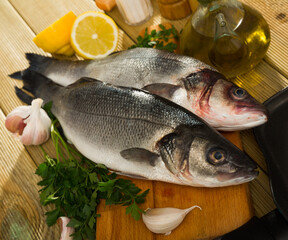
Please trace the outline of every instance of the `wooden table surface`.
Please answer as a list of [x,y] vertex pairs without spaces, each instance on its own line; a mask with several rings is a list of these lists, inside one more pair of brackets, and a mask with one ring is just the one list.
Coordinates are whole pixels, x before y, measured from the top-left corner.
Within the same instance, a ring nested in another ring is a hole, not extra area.
[[[91,0],[0,0],[0,29],[1,33],[0,42],[0,80],[1,84],[0,101],[1,107],[0,122],[0,239],[59,239],[59,226],[47,227],[44,214],[47,208],[40,205],[39,200],[37,183],[39,179],[34,173],[37,165],[44,161],[42,152],[39,147],[32,146],[26,147],[11,136],[4,126],[5,116],[17,106],[24,105],[17,98],[14,92],[14,85],[21,87],[21,83],[9,78],[8,75],[29,66],[23,53],[30,52],[47,55],[32,42],[33,37],[46,27],[71,10],[77,15],[88,10],[96,10],[95,3]],[[288,46],[287,42],[288,36],[288,0],[260,0],[250,1],[242,1],[259,10],[268,22],[271,32],[271,43],[266,57],[257,67],[248,73],[232,80],[238,85],[243,87],[261,103],[288,85]],[[260,170],[260,176],[249,184],[255,215],[261,217],[275,208],[271,194],[265,161],[251,130],[241,131],[244,150],[258,163]],[[170,22],[175,25],[178,30],[182,28],[187,18],[177,21],[169,21],[160,16],[156,2],[152,0],[154,9],[154,17],[141,26],[133,27],[126,25],[120,15],[117,8],[108,13],[117,23],[120,29],[120,35],[118,50],[125,49],[132,45],[141,29],[149,25],[164,22]],[[53,145],[50,141],[43,146],[49,153],[53,153]]]

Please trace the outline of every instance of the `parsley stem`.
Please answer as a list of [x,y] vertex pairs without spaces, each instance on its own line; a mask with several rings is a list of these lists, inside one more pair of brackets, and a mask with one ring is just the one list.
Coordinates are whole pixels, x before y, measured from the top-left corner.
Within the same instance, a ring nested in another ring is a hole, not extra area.
[[47,153],[42,146],[43,145],[39,145],[39,146],[42,151],[44,155],[44,156],[49,155]]

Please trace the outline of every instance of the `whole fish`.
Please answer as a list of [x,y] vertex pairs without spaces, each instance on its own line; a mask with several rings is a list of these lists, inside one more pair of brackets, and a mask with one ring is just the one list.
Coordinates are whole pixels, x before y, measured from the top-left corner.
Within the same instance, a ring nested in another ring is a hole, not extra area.
[[[193,58],[155,49],[143,48],[137,48],[116,53],[100,60],[82,61],[59,60],[34,54],[25,54],[30,63],[29,69],[36,71],[46,76],[61,85],[65,86],[69,85],[82,77],[90,77],[116,85],[139,88],[143,89],[168,99],[184,107],[199,116],[216,129],[224,131],[230,131],[241,130],[257,126],[267,121],[267,116],[265,108],[246,92],[245,90],[226,80],[224,76],[211,67],[198,60]],[[21,78],[19,72],[9,76],[16,78]]]
[[[166,99],[139,89],[115,86],[88,78],[82,78],[68,87],[61,86],[36,72],[26,70],[23,75],[24,88],[36,97],[40,97],[46,102],[52,101],[52,112],[58,119],[68,140],[72,142],[81,153],[94,162],[105,164],[109,168],[121,174],[131,176],[194,186],[217,187],[238,184],[252,180],[258,175],[257,166],[249,157],[207,124],[203,120],[184,108]],[[28,103],[32,98],[20,89],[16,88],[16,92],[19,98]]]

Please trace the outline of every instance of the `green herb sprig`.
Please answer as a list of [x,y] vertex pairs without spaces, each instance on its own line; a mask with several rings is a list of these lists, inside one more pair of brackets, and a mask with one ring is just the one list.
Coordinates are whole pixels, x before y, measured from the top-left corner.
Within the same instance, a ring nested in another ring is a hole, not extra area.
[[52,158],[43,150],[45,157],[45,162],[39,165],[35,173],[43,179],[37,184],[43,187],[40,191],[40,201],[42,205],[54,204],[55,208],[51,211],[46,212],[46,221],[48,226],[52,226],[60,216],[68,216],[71,220],[67,226],[75,228],[75,233],[72,235],[74,240],[91,239],[95,239],[96,223],[96,218],[100,216],[97,212],[96,209],[101,199],[105,200],[106,205],[116,204],[126,206],[126,213],[131,214],[134,219],[139,220],[143,211],[138,205],[144,202],[149,189],[143,192],[129,180],[118,178],[115,173],[110,173],[104,165],[95,163],[89,160],[68,144],[65,138],[61,135],[57,125],[58,121],[53,116],[50,111],[51,105],[46,106],[46,111],[53,120],[51,130],[51,137],[56,150],[56,158]]
[[177,48],[176,44],[172,42],[168,43],[169,39],[178,39],[179,37],[177,33],[177,31],[173,25],[172,24],[172,28],[166,29],[164,25],[160,24],[159,23],[159,27],[162,29],[160,31],[152,30],[150,34],[148,34],[148,28],[145,28],[145,30],[144,37],[140,36],[137,37],[137,42],[136,44],[129,47],[129,49],[139,47],[150,48],[154,48],[167,51],[172,52]]

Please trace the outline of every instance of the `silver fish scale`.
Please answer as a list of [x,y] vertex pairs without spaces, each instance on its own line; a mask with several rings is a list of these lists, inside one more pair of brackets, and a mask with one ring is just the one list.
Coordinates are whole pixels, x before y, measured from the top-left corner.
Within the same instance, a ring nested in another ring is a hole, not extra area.
[[214,70],[213,68],[195,59],[179,55],[169,53],[169,52],[146,48],[136,48],[113,54],[101,60],[83,61],[62,61],[51,59],[46,59],[44,64],[40,64],[37,66],[32,66],[29,68],[34,69],[52,79],[59,84],[66,86],[74,82],[84,76],[93,78],[114,84],[124,86],[132,86],[138,88],[142,88],[147,85],[154,83],[176,83],[179,77],[184,78],[192,72],[198,71],[204,68]]
[[[107,147],[119,150],[134,147],[139,147],[154,150],[155,144],[164,136],[168,134],[181,124],[194,126],[204,124],[195,117],[191,113],[178,107],[172,103],[165,104],[159,98],[147,93],[135,89],[129,90],[122,88],[113,87],[99,82],[94,82],[77,86],[73,89],[68,89],[63,98],[60,109],[55,108],[55,114],[62,124],[66,134],[69,136],[68,129],[70,133],[79,134],[87,139],[91,143],[95,144],[100,147]],[[73,131],[79,129],[80,126],[81,133]]]
[[177,81],[176,76],[185,76],[185,72],[190,73],[201,68],[210,68],[210,67],[197,60],[179,55],[172,54],[168,52],[160,51],[155,51],[155,49],[144,49],[138,48],[115,54],[103,60],[97,61],[92,61],[87,67],[85,71],[86,75],[87,76],[112,83],[116,80],[117,85],[126,86],[131,86],[131,81],[133,81],[133,87],[141,88],[148,84],[155,83],[167,82],[167,78],[171,78]]

